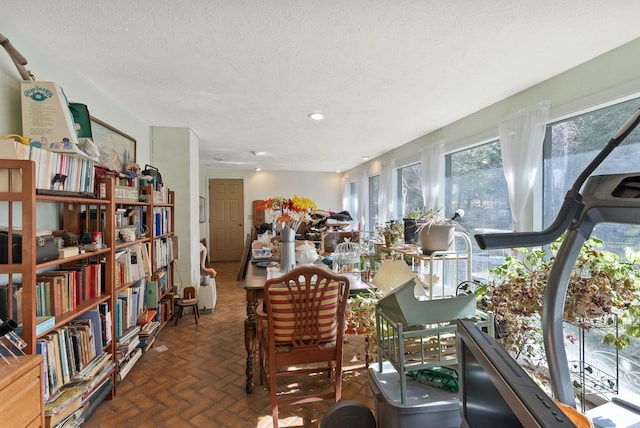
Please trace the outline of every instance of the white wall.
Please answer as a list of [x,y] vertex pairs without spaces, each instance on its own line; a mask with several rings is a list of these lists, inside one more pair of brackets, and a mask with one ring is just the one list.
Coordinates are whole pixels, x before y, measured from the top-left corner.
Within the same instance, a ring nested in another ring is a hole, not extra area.
[[[276,196],[291,197],[297,195],[310,198],[317,204],[318,208],[337,212],[342,211],[341,186],[342,174],[336,173],[269,171],[240,170],[205,168],[201,168],[200,195],[208,199],[208,181],[213,178],[222,179],[244,179],[245,234],[250,233],[253,224],[252,213],[252,201],[265,199]],[[200,237],[208,237],[208,223],[200,224]]]
[[[28,61],[27,67],[39,81],[53,81],[62,87],[69,101],[83,103],[88,106],[90,114],[136,139],[136,161],[142,165],[149,162],[149,149],[150,133],[149,126],[134,116],[127,108],[109,95],[101,91],[95,84],[76,72],[73,65],[60,62],[45,49],[30,38],[28,34],[28,25],[17,25],[0,14],[0,31]],[[0,135],[11,133],[22,134],[20,97],[19,95],[21,78],[9,56],[0,48]]]
[[174,214],[175,218],[175,233],[179,239],[179,248],[180,256],[175,265],[177,272],[174,284],[180,283],[184,286],[198,285],[200,276],[198,218],[198,153],[199,139],[189,128],[161,127],[152,127],[151,163],[161,171],[163,181],[175,194]]

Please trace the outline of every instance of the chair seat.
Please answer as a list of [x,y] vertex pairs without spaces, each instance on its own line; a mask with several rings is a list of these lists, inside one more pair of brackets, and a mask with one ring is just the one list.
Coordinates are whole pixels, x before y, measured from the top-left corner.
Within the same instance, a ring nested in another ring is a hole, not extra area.
[[198,303],[197,299],[181,299],[177,301],[177,303],[178,305],[187,306],[193,305],[197,303]]

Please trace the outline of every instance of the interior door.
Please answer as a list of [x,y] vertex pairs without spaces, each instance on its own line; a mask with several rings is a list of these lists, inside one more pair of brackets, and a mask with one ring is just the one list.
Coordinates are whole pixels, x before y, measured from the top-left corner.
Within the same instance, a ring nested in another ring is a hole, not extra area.
[[209,179],[209,202],[210,258],[212,262],[233,261],[241,261],[244,250],[244,210],[243,179]]

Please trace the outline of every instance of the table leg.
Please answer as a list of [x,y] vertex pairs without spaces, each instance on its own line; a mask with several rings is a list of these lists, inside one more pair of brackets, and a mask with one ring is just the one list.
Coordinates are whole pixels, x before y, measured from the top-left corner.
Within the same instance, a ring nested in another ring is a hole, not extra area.
[[255,384],[253,378],[255,371],[255,359],[256,337],[257,321],[255,317],[255,312],[257,304],[257,293],[253,290],[247,290],[247,318],[244,322],[245,334],[245,346],[247,354],[246,367],[246,394],[252,394]]

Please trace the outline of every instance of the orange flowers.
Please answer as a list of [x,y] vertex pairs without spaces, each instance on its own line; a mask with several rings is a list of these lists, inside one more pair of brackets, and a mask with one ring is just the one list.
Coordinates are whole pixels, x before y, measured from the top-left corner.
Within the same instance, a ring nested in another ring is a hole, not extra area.
[[296,231],[301,223],[312,220],[309,215],[311,210],[317,209],[315,202],[311,199],[295,195],[292,199],[288,199],[281,196],[270,198],[262,201],[256,205],[256,208],[264,210],[275,222],[281,225],[285,225]]

